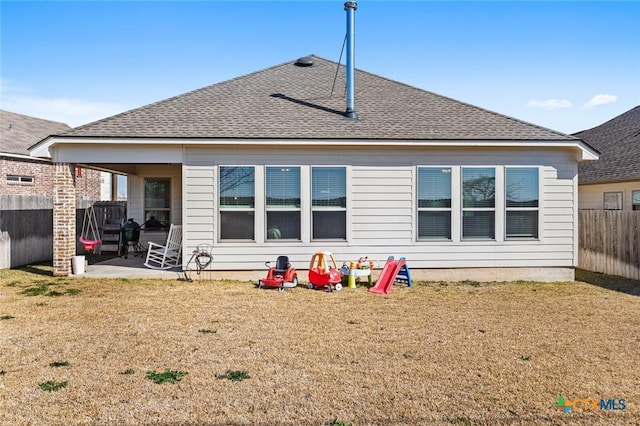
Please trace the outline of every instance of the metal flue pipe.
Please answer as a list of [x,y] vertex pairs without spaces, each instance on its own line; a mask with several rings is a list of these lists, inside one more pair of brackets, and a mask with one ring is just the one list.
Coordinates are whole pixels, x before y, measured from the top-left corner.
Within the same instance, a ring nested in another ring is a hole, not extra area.
[[345,2],[344,8],[347,13],[347,40],[346,44],[347,48],[346,67],[346,106],[345,117],[352,119],[358,119],[357,115],[355,111],[355,66],[354,62],[355,38],[355,11],[357,8],[357,2]]

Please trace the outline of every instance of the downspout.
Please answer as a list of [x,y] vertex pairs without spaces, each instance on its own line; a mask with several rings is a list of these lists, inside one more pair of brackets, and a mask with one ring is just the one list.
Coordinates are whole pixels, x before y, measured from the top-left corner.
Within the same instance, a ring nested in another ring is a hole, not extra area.
[[344,114],[346,118],[356,120],[358,117],[355,110],[354,91],[355,93],[355,70],[354,57],[355,39],[354,35],[355,19],[355,11],[357,8],[357,2],[345,2],[344,8],[347,13],[347,36],[346,79],[346,110]]

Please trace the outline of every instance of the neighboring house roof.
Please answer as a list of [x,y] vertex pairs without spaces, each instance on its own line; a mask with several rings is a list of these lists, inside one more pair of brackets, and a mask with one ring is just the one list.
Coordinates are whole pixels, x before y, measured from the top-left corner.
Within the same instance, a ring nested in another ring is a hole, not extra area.
[[72,128],[66,124],[19,114],[3,110],[0,110],[0,152],[22,155],[29,155],[29,147],[49,135],[64,133]]
[[599,161],[588,162],[579,164],[579,184],[586,184],[640,180],[640,105],[594,128],[573,134],[601,152]]
[[355,73],[355,108],[359,120],[348,120],[342,115],[346,108],[344,67],[332,61],[313,56],[313,66],[296,66],[295,60],[216,84],[120,114],[76,128],[64,135],[65,140],[76,137],[121,138],[223,138],[246,139],[335,139],[398,140],[512,140],[577,142],[577,138],[480,108],[360,70]]

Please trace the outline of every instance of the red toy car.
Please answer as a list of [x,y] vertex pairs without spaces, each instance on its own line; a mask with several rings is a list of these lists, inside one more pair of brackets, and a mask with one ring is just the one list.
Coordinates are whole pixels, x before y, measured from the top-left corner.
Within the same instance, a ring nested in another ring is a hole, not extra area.
[[278,256],[275,267],[269,267],[270,262],[268,261],[264,263],[269,269],[268,273],[266,278],[258,280],[257,287],[260,288],[267,287],[278,288],[279,291],[284,291],[285,288],[295,288],[298,284],[297,270],[289,263],[289,258],[286,256]]
[[327,287],[329,292],[334,290],[339,291],[342,289],[341,280],[342,275],[338,268],[333,254],[329,252],[318,252],[313,255],[310,262],[308,276],[309,280],[308,289]]

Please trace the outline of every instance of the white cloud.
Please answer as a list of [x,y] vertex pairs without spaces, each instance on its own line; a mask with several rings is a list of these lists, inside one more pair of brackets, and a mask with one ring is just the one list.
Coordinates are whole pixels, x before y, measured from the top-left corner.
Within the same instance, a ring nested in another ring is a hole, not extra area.
[[617,101],[617,96],[609,94],[597,94],[582,107],[586,108],[590,108],[598,106],[603,105],[614,103]]
[[28,89],[16,86],[14,82],[4,79],[0,79],[0,109],[16,113],[54,121],[62,122],[74,127],[92,122],[131,109],[128,106],[106,102],[97,102],[88,100],[69,98],[49,98],[35,95]]
[[569,108],[572,106],[571,102],[567,100],[555,99],[550,99],[548,100],[532,100],[527,103],[527,106],[530,107],[544,108],[550,110],[562,108]]
[[54,121],[62,122],[74,127],[107,117],[129,109],[123,105],[107,103],[108,102],[94,102],[80,99],[62,98],[46,98],[30,96],[3,96],[0,102],[0,108],[8,111]]

